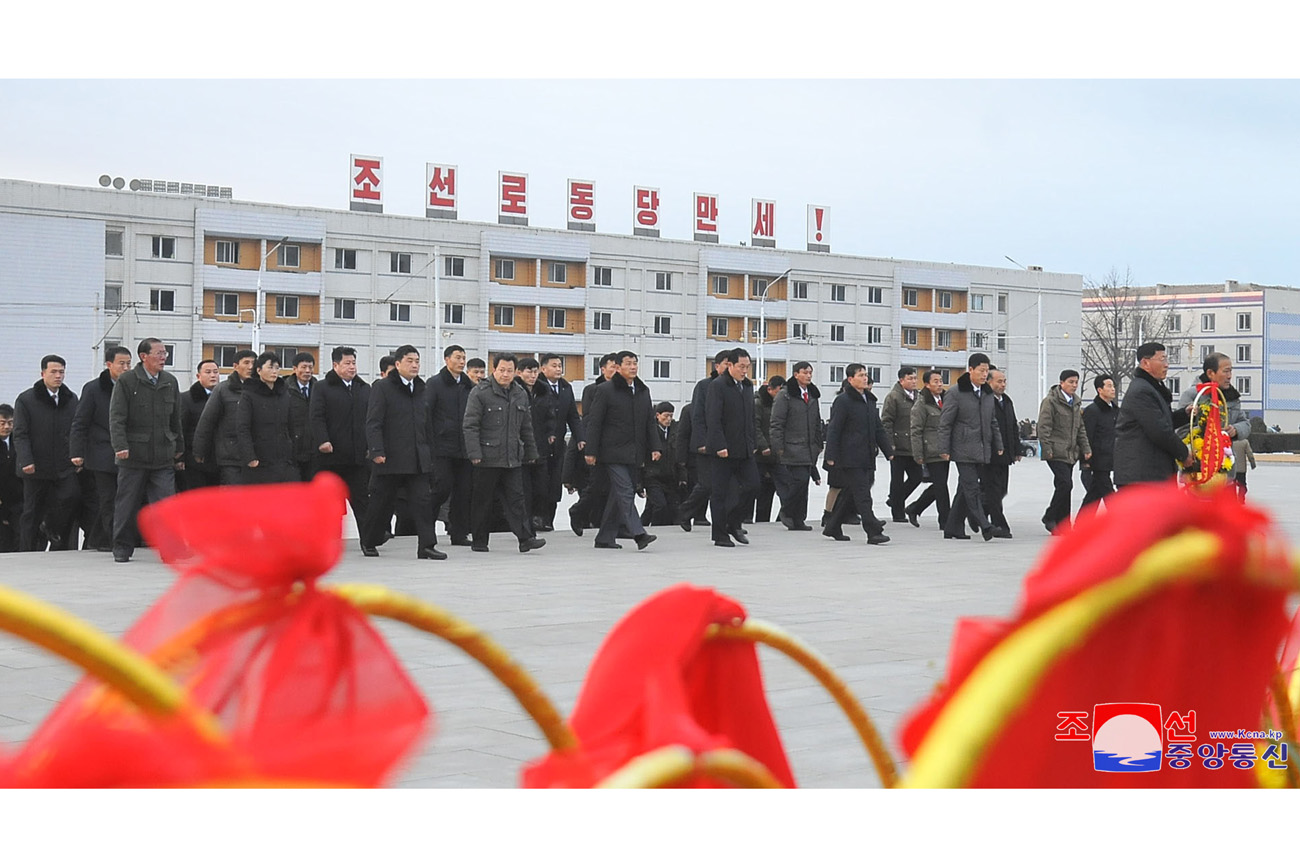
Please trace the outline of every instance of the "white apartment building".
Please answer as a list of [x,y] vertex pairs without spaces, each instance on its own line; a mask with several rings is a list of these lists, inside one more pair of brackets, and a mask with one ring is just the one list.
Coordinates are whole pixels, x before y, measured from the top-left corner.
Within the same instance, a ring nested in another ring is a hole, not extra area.
[[[1137,288],[1138,304],[1167,311],[1167,329],[1157,337],[1167,348],[1170,364],[1166,384],[1175,396],[1201,376],[1203,359],[1212,352],[1223,353],[1233,360],[1233,380],[1248,414],[1292,432],[1300,425],[1300,288],[1267,286],[1228,280],[1220,284],[1157,285]],[[1086,297],[1083,302],[1085,317],[1097,305]]]
[[637,352],[654,397],[680,406],[719,349],[743,344],[754,357],[756,375],[788,374],[794,361],[811,361],[819,388],[833,392],[849,363],[864,363],[878,383],[891,386],[899,364],[941,369],[954,382],[971,351],[985,351],[1008,375],[1021,417],[1035,417],[1043,383],[1054,384],[1059,369],[1080,366],[1081,275],[962,265],[402,215],[296,207],[181,194],[66,186],[0,179],[0,331],[7,349],[0,357],[0,401],[9,402],[37,379],[42,354],[64,355],[73,388],[99,373],[104,345],[157,336],[168,346],[170,367],[187,384],[198,361],[213,357],[226,371],[239,348],[271,349],[288,358],[300,350],[327,362],[334,345],[354,346],[364,376],[374,376],[379,358],[405,342],[422,349],[425,376],[439,369],[443,347],[454,343],[487,360],[495,352],[562,354],[570,381],[589,379],[601,354],[627,348]]

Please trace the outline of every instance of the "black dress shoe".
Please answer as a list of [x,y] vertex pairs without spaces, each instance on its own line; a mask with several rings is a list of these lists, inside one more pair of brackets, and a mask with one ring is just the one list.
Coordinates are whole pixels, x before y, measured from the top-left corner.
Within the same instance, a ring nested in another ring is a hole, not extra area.
[[452,546],[471,546],[472,543],[470,539],[466,537],[462,537],[458,538],[454,538],[450,541]]
[[579,520],[574,514],[572,506],[569,510],[570,522],[572,531],[579,537],[581,537],[583,533],[583,521]]
[[794,524],[791,528],[796,531],[811,531],[812,527],[805,523],[801,521]]
[[471,550],[475,552],[481,552],[485,553],[490,551],[487,545],[483,545],[471,544]]
[[694,519],[694,525],[707,527],[712,525],[711,524],[708,519],[703,517],[699,517]]
[[1046,530],[1050,533],[1054,532],[1058,524],[1056,521],[1053,521],[1043,517],[1042,522]]
[[747,538],[747,533],[740,529],[737,529],[730,532],[731,537],[734,538],[737,543],[747,545],[749,542]]
[[622,549],[622,545],[616,542],[599,542],[595,542],[594,547],[598,549]]
[[909,506],[905,510],[907,520],[915,527],[919,527],[918,513],[916,511],[913,507]]
[[418,559],[440,560],[444,560],[449,557],[446,553],[437,549],[436,546],[429,546],[420,549],[418,552]]
[[1008,539],[1012,537],[1010,531],[1000,526],[994,526],[991,530],[992,537]]
[[992,540],[995,534],[994,530],[991,526],[981,530],[981,534],[983,538],[986,542]]
[[644,532],[634,538],[638,549],[642,550],[657,539],[655,535]]
[[850,537],[841,533],[833,533],[828,530],[823,530],[822,534],[837,541],[851,541]]
[[378,557],[379,553],[376,547],[362,544],[361,549],[364,557]]
[[882,533],[876,533],[868,536],[867,543],[872,545],[876,545],[888,543],[890,541],[890,537]]
[[52,548],[62,543],[63,537],[59,534],[49,529],[43,520],[38,527],[39,532],[47,538]]
[[678,526],[679,525],[684,531],[689,532],[692,530],[693,525],[691,519],[687,518],[679,522]]
[[521,553],[526,553],[532,550],[538,549],[546,545],[546,540],[541,538],[533,537],[519,542],[519,549]]
[[539,531],[545,532],[549,532],[554,531],[554,526],[550,523],[544,523],[541,527]]
[[728,538],[729,539],[716,539],[712,542],[715,546],[733,548],[736,546],[734,542]]
[[971,536],[963,532],[955,534],[949,532],[945,530],[943,538],[948,539],[957,539],[968,540]]
[[131,558],[131,554],[114,550],[114,561],[120,563],[130,562]]

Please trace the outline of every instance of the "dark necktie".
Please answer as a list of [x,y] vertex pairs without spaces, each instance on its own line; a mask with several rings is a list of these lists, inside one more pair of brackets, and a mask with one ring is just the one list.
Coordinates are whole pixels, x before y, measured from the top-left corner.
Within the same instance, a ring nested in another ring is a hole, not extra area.
[[308,386],[304,384],[300,386],[301,391],[304,397],[309,397],[309,391]]
[[58,407],[59,401],[58,394],[56,393],[52,395],[52,397],[53,401],[56,408]]

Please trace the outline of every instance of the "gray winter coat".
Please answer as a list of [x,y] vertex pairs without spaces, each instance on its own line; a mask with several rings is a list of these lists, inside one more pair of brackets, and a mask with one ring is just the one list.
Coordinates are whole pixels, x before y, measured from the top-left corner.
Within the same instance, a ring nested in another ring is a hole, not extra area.
[[120,376],[113,390],[110,405],[110,431],[114,452],[129,451],[129,457],[115,459],[118,466],[139,469],[165,469],[173,466],[184,451],[179,381],[166,370],[159,371],[156,385],[151,383],[142,363],[138,364]]
[[[1235,428],[1234,442],[1241,441],[1250,438],[1250,422],[1249,418],[1242,408],[1240,395],[1236,388],[1229,386],[1219,389],[1225,399],[1227,406],[1227,417],[1222,421],[1225,429],[1230,426]],[[1184,410],[1191,405],[1197,395],[1197,385],[1207,383],[1209,378],[1203,373],[1192,385],[1182,391],[1179,402],[1179,408]],[[1188,420],[1179,426],[1186,426],[1190,421],[1190,416],[1186,416]]]
[[881,425],[889,437],[896,455],[909,457],[913,455],[911,440],[911,413],[920,392],[913,392],[914,396],[909,398],[901,384],[896,382],[884,399],[880,414]]
[[1065,402],[1063,391],[1059,384],[1052,387],[1040,405],[1037,432],[1043,460],[1067,463],[1072,465],[1091,452],[1084,423],[1082,402],[1077,393],[1070,405]]
[[995,453],[1004,449],[999,428],[994,419],[994,395],[987,383],[981,386],[978,396],[967,372],[959,377],[956,387],[946,391],[940,422],[938,441],[941,453],[946,453],[954,463],[988,464]]
[[808,387],[809,402],[804,404],[798,382],[790,380],[774,401],[769,432],[769,445],[782,465],[814,466],[822,449],[824,438],[824,428],[821,416],[819,402],[820,393],[816,386],[810,383]]
[[482,461],[478,465],[490,468],[516,468],[538,459],[539,453],[537,449],[528,396],[521,385],[513,384],[504,389],[489,375],[470,391],[463,422],[465,448],[468,459]]
[[913,457],[923,463],[932,463],[945,462],[939,455],[945,453],[940,446],[939,436],[940,422],[942,411],[934,395],[927,389],[921,389],[911,411],[910,422],[911,453]]

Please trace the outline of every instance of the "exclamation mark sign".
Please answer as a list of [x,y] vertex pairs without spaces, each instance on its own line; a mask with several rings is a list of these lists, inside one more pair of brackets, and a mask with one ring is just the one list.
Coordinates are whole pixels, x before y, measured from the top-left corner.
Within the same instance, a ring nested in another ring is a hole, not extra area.
[[814,211],[816,226],[816,233],[815,237],[818,242],[821,242],[823,238],[822,229],[824,210],[820,208],[815,208]]

